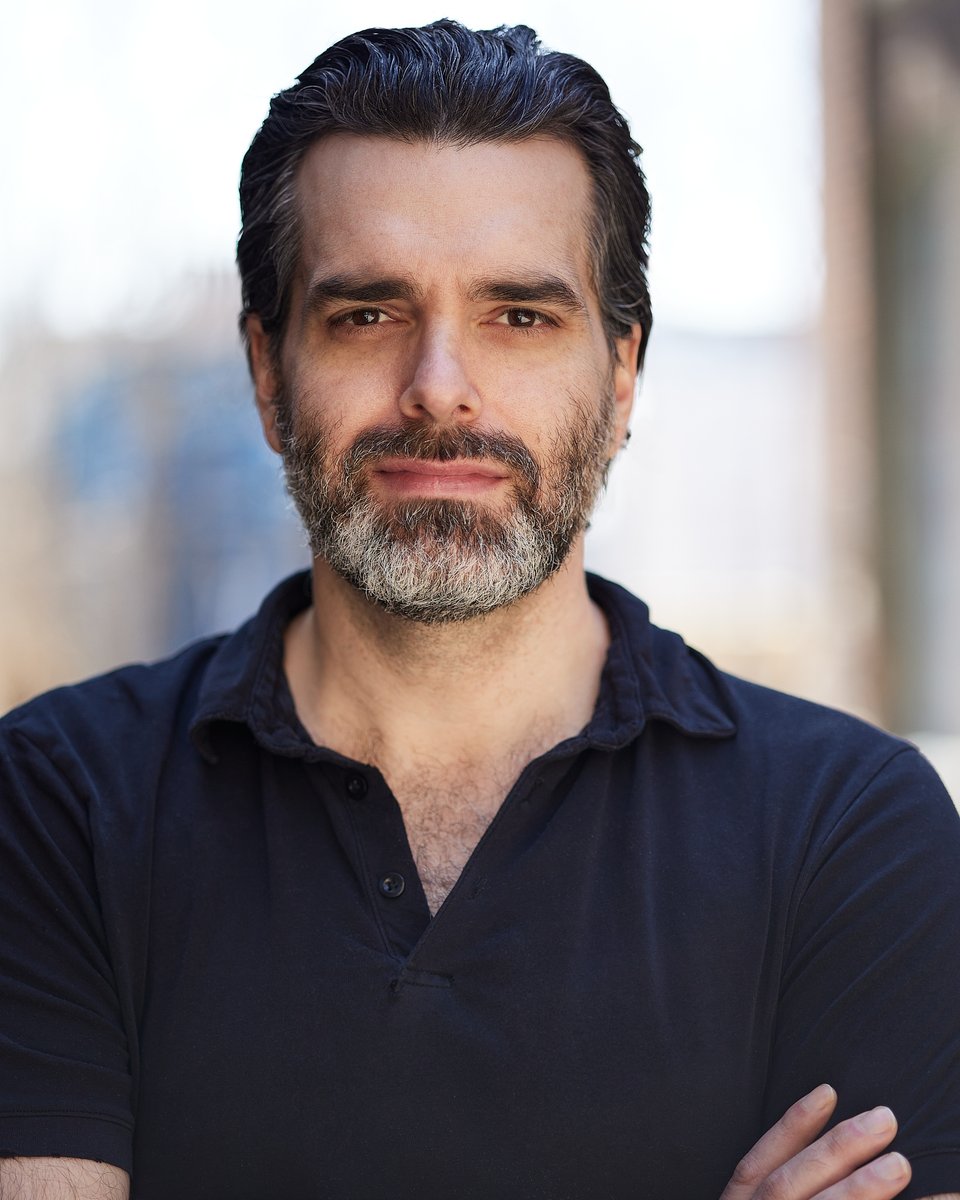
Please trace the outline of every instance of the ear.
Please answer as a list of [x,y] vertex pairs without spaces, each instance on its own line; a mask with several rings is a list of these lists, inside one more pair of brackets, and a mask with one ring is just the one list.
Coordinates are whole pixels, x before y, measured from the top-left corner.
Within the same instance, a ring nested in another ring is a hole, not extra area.
[[614,387],[614,398],[616,414],[615,437],[613,453],[617,452],[625,443],[634,400],[638,371],[638,355],[643,335],[642,327],[635,323],[628,334],[615,340]]
[[255,390],[255,399],[265,439],[271,448],[279,454],[282,448],[277,423],[277,406],[281,390],[281,384],[269,338],[265,332],[259,317],[254,313],[246,317],[246,332],[248,341],[250,368]]

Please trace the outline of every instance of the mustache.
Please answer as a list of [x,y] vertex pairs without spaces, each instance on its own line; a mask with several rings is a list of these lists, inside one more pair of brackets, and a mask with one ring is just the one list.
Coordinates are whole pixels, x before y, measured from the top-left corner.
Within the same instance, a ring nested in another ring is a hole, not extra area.
[[358,436],[342,459],[341,466],[347,480],[369,462],[384,458],[407,458],[445,462],[461,459],[488,459],[504,464],[522,477],[529,487],[535,489],[540,482],[540,470],[526,446],[518,437],[502,432],[482,432],[462,427],[446,428],[429,428],[417,425],[397,429],[385,426],[371,428]]

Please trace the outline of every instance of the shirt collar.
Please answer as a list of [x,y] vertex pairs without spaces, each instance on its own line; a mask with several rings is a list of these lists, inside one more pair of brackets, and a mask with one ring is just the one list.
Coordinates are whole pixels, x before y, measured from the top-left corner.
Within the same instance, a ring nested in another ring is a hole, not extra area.
[[735,735],[734,705],[722,674],[703,655],[687,646],[680,636],[651,624],[647,605],[621,586],[588,572],[588,591],[607,617],[611,641],[594,718],[583,733],[595,744],[617,747],[637,737],[649,720],[663,721],[692,737],[720,738]]
[[[736,731],[731,700],[722,675],[702,655],[686,646],[679,636],[650,624],[647,606],[620,586],[588,573],[588,591],[607,617],[612,639],[592,721],[572,743],[611,749],[619,748],[636,738],[649,720],[665,721],[689,736],[713,738],[731,737]],[[331,752],[314,744],[297,717],[283,670],[283,630],[292,618],[311,602],[310,572],[301,572],[283,581],[266,598],[255,616],[217,646],[207,667],[190,730],[196,746],[210,761],[216,761],[215,728],[225,722],[245,724],[263,748],[286,757],[328,758]]]

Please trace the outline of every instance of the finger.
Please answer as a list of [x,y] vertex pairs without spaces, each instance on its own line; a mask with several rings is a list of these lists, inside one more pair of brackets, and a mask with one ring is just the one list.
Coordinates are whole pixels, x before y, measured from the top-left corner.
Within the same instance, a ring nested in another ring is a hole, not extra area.
[[889,1153],[855,1171],[844,1180],[817,1194],[812,1200],[890,1200],[901,1192],[909,1182],[912,1172],[908,1160],[900,1153]]
[[[894,1137],[897,1127],[894,1115],[888,1108],[879,1107],[840,1123],[773,1172],[754,1194],[754,1200],[809,1200],[834,1184],[847,1180],[860,1167],[874,1159]],[[872,1198],[874,1192],[863,1193]]]
[[720,1200],[751,1200],[760,1184],[773,1172],[809,1146],[825,1126],[834,1110],[837,1100],[836,1091],[829,1085],[823,1083],[791,1106],[780,1120],[757,1142],[740,1162]]

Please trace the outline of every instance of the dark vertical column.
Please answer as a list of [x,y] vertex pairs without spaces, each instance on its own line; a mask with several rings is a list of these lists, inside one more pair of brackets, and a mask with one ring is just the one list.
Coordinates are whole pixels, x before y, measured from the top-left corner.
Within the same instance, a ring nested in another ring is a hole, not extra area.
[[887,706],[893,724],[901,729],[960,735],[960,6],[953,0],[913,0],[876,6],[874,40],[876,71],[875,144],[876,148],[877,404],[881,469],[880,560],[889,662]]

